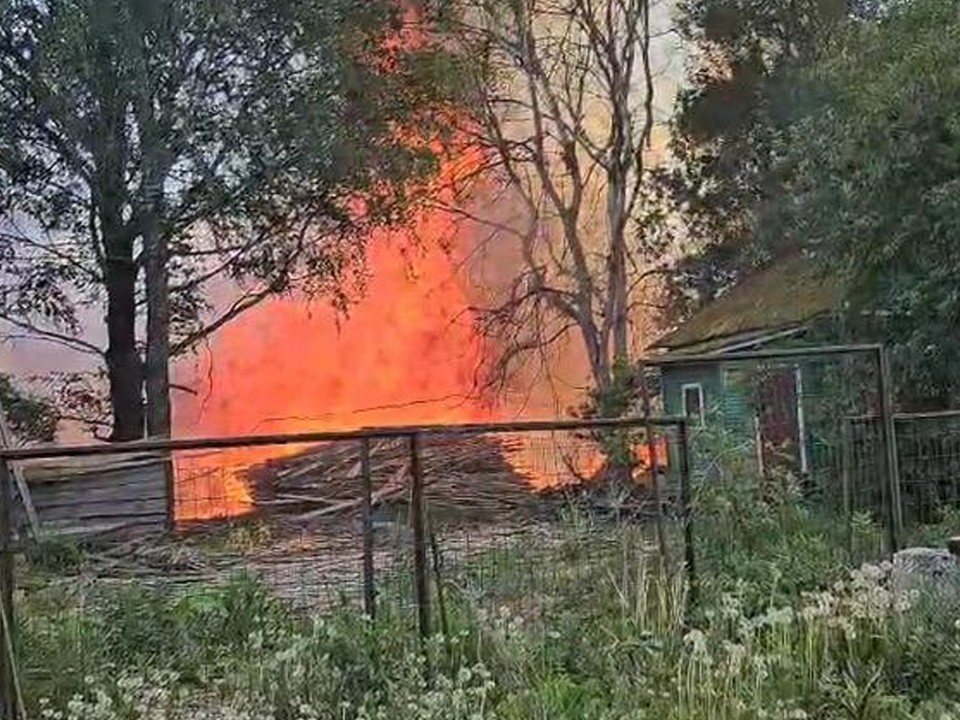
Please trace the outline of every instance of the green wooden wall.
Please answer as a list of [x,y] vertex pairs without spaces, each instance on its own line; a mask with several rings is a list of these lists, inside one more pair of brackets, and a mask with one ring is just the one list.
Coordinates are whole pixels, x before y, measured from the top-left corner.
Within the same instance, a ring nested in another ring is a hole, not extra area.
[[665,413],[672,415],[683,415],[683,389],[685,385],[697,383],[701,386],[709,424],[722,421],[724,429],[753,434],[753,412],[750,406],[750,389],[743,377],[743,370],[733,365],[715,363],[695,366],[664,366],[662,373],[661,384]]
[[[692,432],[692,439],[695,459],[694,469],[706,462],[703,438],[714,430],[721,430],[728,439],[752,448],[751,455],[756,452],[756,430],[753,404],[754,382],[749,364],[729,362],[691,366],[663,366],[661,378],[661,389],[665,413],[673,415],[683,415],[683,386],[697,382],[703,389],[704,406],[707,410],[706,432]],[[803,389],[801,401],[804,409],[807,453],[809,470],[814,472],[836,465],[835,449],[826,437],[827,432],[817,412],[829,389],[825,386],[823,368],[813,363],[801,362]]]

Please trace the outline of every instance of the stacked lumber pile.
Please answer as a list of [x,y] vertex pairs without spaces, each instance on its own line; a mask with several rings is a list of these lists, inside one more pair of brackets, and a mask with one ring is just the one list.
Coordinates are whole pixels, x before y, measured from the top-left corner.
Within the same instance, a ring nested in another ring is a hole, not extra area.
[[[425,494],[432,518],[484,519],[534,515],[542,503],[526,478],[509,463],[506,457],[523,449],[519,441],[489,437],[427,436],[420,440],[419,459]],[[263,512],[281,512],[305,521],[356,514],[361,510],[363,488],[360,442],[350,441],[319,445],[294,456],[265,463],[248,469],[247,482],[257,508]],[[373,504],[377,512],[403,513],[409,502],[411,470],[410,442],[407,438],[371,441],[370,457]]]

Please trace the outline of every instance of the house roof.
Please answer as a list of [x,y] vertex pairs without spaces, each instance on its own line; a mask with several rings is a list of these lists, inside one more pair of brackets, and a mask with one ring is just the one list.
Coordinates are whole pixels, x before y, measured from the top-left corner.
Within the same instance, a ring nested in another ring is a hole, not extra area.
[[679,327],[660,338],[652,347],[673,351],[695,349],[699,352],[721,349],[731,344],[750,341],[758,343],[770,336],[801,328],[815,318],[838,308],[843,298],[843,283],[839,274],[826,275],[811,258],[798,254],[779,261],[749,276],[717,299],[703,307]]

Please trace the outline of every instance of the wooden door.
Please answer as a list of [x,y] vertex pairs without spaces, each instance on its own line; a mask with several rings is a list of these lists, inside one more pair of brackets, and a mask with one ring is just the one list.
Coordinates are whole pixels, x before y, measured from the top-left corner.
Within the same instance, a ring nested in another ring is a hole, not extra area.
[[777,470],[790,472],[797,474],[800,469],[798,401],[796,372],[794,368],[777,368],[762,370],[757,385],[757,408],[762,464],[766,475]]

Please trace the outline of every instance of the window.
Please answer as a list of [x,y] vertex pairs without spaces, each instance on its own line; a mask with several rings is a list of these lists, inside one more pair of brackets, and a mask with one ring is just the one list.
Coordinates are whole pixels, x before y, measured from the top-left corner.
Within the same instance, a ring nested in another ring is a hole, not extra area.
[[704,425],[704,402],[702,386],[697,382],[692,384],[686,384],[682,386],[683,412],[685,417],[694,418],[700,425]]

